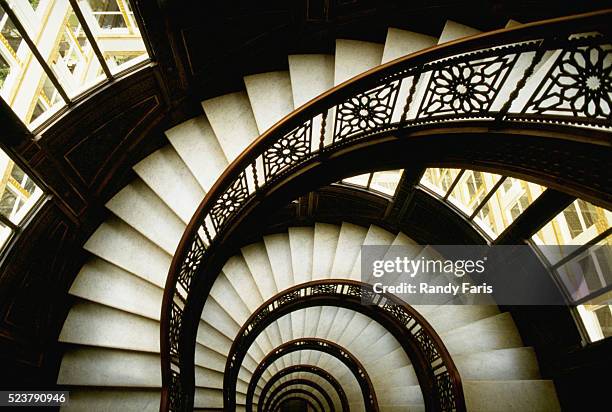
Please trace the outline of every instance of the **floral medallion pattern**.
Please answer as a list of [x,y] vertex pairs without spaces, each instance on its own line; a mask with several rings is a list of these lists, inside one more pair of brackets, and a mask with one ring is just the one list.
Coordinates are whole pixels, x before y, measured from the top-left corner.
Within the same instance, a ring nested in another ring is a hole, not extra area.
[[390,123],[398,92],[400,81],[392,81],[394,82],[379,86],[366,92],[357,95],[349,99],[338,106],[336,110],[334,142],[341,141],[361,133],[374,130],[386,124]]
[[565,50],[561,53],[544,81],[526,106],[524,112],[529,113],[564,115],[594,119],[611,119],[612,93],[612,46],[608,44],[577,47]]
[[505,55],[458,63],[454,65],[440,68],[433,71],[417,117],[426,117],[442,115],[473,114],[482,113],[489,110],[504,80],[516,60],[517,55]]
[[191,281],[194,277],[197,270],[204,256],[205,247],[199,236],[195,236],[186,257],[182,263],[181,268],[179,272],[178,283],[182,285],[185,290],[189,292],[189,286]]
[[310,153],[311,149],[311,142],[312,120],[308,122],[287,134],[277,141],[269,148],[265,151],[263,156],[264,166],[264,170],[266,181],[280,172],[297,163]]
[[179,344],[182,322],[182,316],[183,312],[181,308],[173,301],[171,308],[170,327],[169,333],[170,353],[171,357],[175,357],[178,358],[179,350]]
[[214,227],[218,231],[228,218],[236,212],[248,197],[248,189],[246,175],[244,170],[240,175],[224,193],[216,201],[210,212],[210,216]]

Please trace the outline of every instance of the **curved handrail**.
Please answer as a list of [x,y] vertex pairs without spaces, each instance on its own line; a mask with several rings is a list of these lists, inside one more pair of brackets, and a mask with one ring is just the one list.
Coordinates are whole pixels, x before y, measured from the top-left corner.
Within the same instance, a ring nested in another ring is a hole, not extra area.
[[[354,280],[340,279],[328,279],[303,283],[282,291],[259,306],[244,324],[236,336],[229,352],[224,374],[224,409],[231,410],[235,409],[236,395],[236,386],[240,368],[248,350],[259,334],[270,324],[281,317],[296,310],[314,306],[338,306],[362,312],[385,327],[398,341],[411,360],[423,392],[425,404],[435,411],[455,411],[460,412],[466,410],[460,376],[452,359],[441,339],[424,317],[398,297],[392,294],[375,292],[372,285]],[[365,407],[369,412],[378,410],[374,391],[362,389]],[[254,388],[251,380],[247,394],[247,409],[251,400]]]
[[[289,375],[297,373],[303,373],[315,375],[327,382],[332,387],[336,393],[340,402],[341,412],[348,412],[350,411],[348,400],[344,391],[341,385],[333,375],[323,369],[313,365],[300,364],[287,367],[277,372],[269,379],[261,390],[259,397],[257,412],[264,412],[263,404],[266,400],[268,393],[273,387],[277,383],[283,378]],[[247,399],[247,410],[249,410],[249,405]]]
[[[251,144],[226,170],[203,199],[183,235],[173,259],[166,283],[161,314],[162,391],[161,410],[178,410],[190,400],[190,384],[180,380],[181,368],[193,368],[193,363],[182,364],[180,350],[183,340],[193,335],[184,330],[183,319],[189,308],[189,293],[194,279],[204,268],[212,247],[221,243],[231,230],[232,224],[248,205],[284,176],[317,157],[324,158],[334,150],[376,134],[414,126],[454,124],[468,120],[476,120],[498,126],[503,123],[546,124],[611,129],[609,114],[586,105],[581,109],[563,102],[551,108],[548,102],[550,92],[546,83],[558,73],[556,64],[549,70],[542,84],[529,92],[517,109],[513,106],[521,99],[523,90],[547,52],[560,54],[557,60],[586,49],[599,51],[602,59],[609,53],[607,37],[599,35],[574,36],[570,34],[599,31],[606,33],[612,9],[577,16],[554,19],[486,33],[436,46],[398,59],[370,70],[333,88],[307,103],[278,122]],[[605,90],[601,94],[591,91],[589,96],[612,107]],[[320,132],[317,140],[312,137],[315,126]],[[424,95],[415,97],[418,88]],[[471,81],[478,77],[477,88]],[[327,126],[333,115],[334,125]],[[604,78],[599,85],[608,84]]]
[[288,388],[288,387],[302,385],[309,386],[321,394],[328,406],[328,410],[331,412],[336,412],[333,401],[329,395],[321,386],[314,382],[306,379],[297,378],[285,382],[281,384],[276,388],[272,392],[270,396],[266,402],[263,410],[268,411],[275,410],[269,406],[274,405],[278,398],[278,397],[282,397],[281,391]]
[[279,406],[285,399],[289,397],[293,397],[293,395],[300,395],[304,397],[304,398],[309,397],[314,400],[318,407],[318,409],[312,407],[313,411],[317,412],[318,411],[322,412],[326,412],[326,410],[323,406],[323,404],[319,398],[315,396],[312,392],[302,389],[289,389],[280,395],[279,397],[271,407],[270,411],[277,411]]
[[[262,359],[250,378],[246,400],[246,412],[252,412],[253,408],[253,400],[257,384],[263,374],[268,368],[275,361],[290,353],[303,350],[312,350],[324,352],[332,356],[345,365],[355,378],[361,390],[365,406],[369,412],[378,411],[378,404],[374,388],[371,380],[367,372],[361,363],[353,354],[343,347],[333,342],[319,338],[300,338],[286,342],[275,348]],[[263,389],[260,395],[260,402],[264,393]]]

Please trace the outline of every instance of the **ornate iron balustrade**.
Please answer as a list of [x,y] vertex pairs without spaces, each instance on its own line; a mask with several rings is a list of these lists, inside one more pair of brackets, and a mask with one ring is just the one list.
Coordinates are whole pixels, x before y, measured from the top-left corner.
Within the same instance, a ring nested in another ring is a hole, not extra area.
[[[276,383],[277,383],[283,378],[294,373],[311,374],[319,377],[330,384],[331,386],[337,394],[340,401],[342,412],[349,412],[349,406],[346,394],[341,385],[332,375],[323,369],[313,365],[300,365],[290,366],[281,370],[274,374],[270,380],[265,384],[260,393],[257,411],[260,412],[271,410],[263,407],[264,402],[266,402],[266,398],[271,401],[273,393],[267,398],[268,393]],[[253,394],[249,391],[247,395],[247,403],[252,403]],[[255,375],[253,375],[249,386],[250,391],[252,384],[257,385],[254,381]],[[247,406],[247,411],[252,411],[252,406]],[[251,393],[251,397],[249,399],[249,393]]]
[[207,273],[208,286],[195,298],[190,294],[198,277],[206,273],[215,250],[237,227],[244,216],[287,178],[308,166],[323,161],[351,145],[356,146],[376,136],[404,130],[476,125],[490,129],[506,127],[559,130],[592,129],[593,133],[612,130],[610,93],[612,89],[610,64],[611,46],[607,36],[611,10],[535,23],[484,34],[434,47],[396,60],[371,70],[340,85],[313,100],[280,121],[260,137],[234,161],[207,194],[185,231],[173,260],[166,283],[161,315],[162,391],[161,410],[180,410],[181,405],[191,406],[193,399],[193,351],[194,323],[185,321],[199,299],[205,299],[214,277]]
[[[312,399],[314,402],[310,403],[310,406],[313,411],[325,412],[326,411],[322,403],[319,398],[314,395],[310,392],[303,389],[299,389],[291,389],[280,395],[278,399],[274,403],[269,411],[277,411],[283,401],[290,399],[302,399],[306,400],[308,398]],[[294,396],[296,395],[302,395],[300,396]],[[316,409],[314,405],[317,405]]]
[[[411,360],[420,384],[426,407],[435,411],[465,411],[465,405],[460,377],[450,356],[437,334],[424,318],[395,295],[374,292],[372,285],[356,281],[335,279],[309,282],[288,289],[271,298],[259,307],[245,323],[237,335],[228,354],[224,375],[224,410],[234,410],[236,402],[236,388],[240,367],[250,347],[260,333],[269,325],[281,317],[296,310],[314,306],[337,306],[360,312],[381,324],[395,337]],[[374,389],[369,386],[360,385],[364,398],[364,404],[367,411],[378,411]],[[252,403],[256,380],[252,379],[247,394],[247,411]],[[362,367],[355,372],[359,382],[366,374],[366,370]],[[263,371],[258,367],[252,378],[258,379]],[[318,341],[319,346],[337,346],[328,342]],[[340,354],[340,360],[347,357],[348,353],[344,350]],[[295,350],[308,349],[302,345],[294,345]],[[278,350],[274,350],[275,358]]]
[[[314,338],[303,338],[287,342],[276,348],[263,359],[258,366],[251,377],[248,388],[246,399],[246,408],[247,412],[252,412],[253,408],[253,400],[258,382],[267,368],[277,360],[286,355],[297,351],[308,350],[318,351],[326,353],[334,357],[346,366],[353,375],[358,383],[364,399],[364,405],[367,405],[368,411],[377,411],[378,409],[375,392],[371,381],[365,369],[356,357],[344,348],[333,342],[324,339]],[[348,410],[348,401],[339,383],[337,389],[344,410]],[[266,383],[260,394],[258,408],[258,412],[262,410],[262,402],[269,387]],[[273,383],[274,377],[268,383]],[[280,371],[275,377],[281,374]],[[325,372],[332,379],[334,378]]]
[[267,411],[271,411],[275,410],[274,405],[277,405],[280,400],[284,395],[282,391],[293,386],[303,385],[304,386],[308,386],[314,389],[315,393],[319,393],[324,399],[328,407],[321,410],[325,411],[336,412],[333,401],[329,395],[321,386],[316,383],[306,379],[293,379],[279,385],[278,387],[273,390],[264,407],[263,410]]

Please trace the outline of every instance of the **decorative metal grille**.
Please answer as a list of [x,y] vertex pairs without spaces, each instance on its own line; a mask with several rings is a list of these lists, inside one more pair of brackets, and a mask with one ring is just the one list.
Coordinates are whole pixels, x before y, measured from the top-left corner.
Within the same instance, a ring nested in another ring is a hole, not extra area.
[[431,75],[425,96],[422,101],[418,117],[424,117],[444,115],[475,114],[486,113],[490,108],[513,65],[519,55],[503,55],[470,61],[461,62],[437,69]]
[[356,135],[375,130],[380,127],[390,123],[396,102],[400,81],[396,80],[359,94],[346,100],[337,107],[336,112],[334,142],[346,140]]
[[185,391],[183,390],[183,386],[181,382],[180,376],[177,372],[171,371],[171,377],[169,387],[169,396],[170,410],[177,411],[182,411],[186,409],[187,405]]
[[[413,128],[455,126],[457,121],[477,120],[480,128],[487,122],[495,128],[514,122],[531,123],[541,129],[551,123],[556,133],[561,126],[570,132],[577,127],[595,126],[604,131],[612,131],[611,105],[612,93],[612,48],[608,37],[596,35],[568,35],[570,29],[575,33],[607,32],[611,13],[603,11],[585,16],[577,16],[526,28],[512,29],[511,37],[502,32],[432,49],[421,55],[407,57],[342,86],[342,90],[327,93],[286,120],[288,134],[270,135],[240,157],[209,194],[205,203],[194,217],[185,236],[195,240],[182,243],[175,256],[164,298],[166,313],[162,314],[162,332],[164,341],[162,357],[163,383],[172,394],[168,405],[162,405],[163,410],[185,410],[192,407],[171,399],[193,400],[181,395],[182,391],[193,392],[194,388],[186,388],[172,384],[171,369],[193,368],[193,364],[179,366],[180,340],[196,332],[182,333],[184,312],[173,302],[186,301],[183,293],[191,294],[190,286],[195,278],[204,272],[213,254],[197,237],[197,231],[204,231],[210,246],[228,234],[229,222],[239,216],[249,202],[265,197],[275,177],[290,169],[297,169],[313,158],[324,161],[337,150],[345,150],[348,144],[359,145],[380,133],[391,134],[396,131]],[[333,292],[362,297],[362,303],[380,305],[380,296],[352,285],[343,285],[343,290]],[[539,75],[540,59],[551,54],[557,56],[538,88],[526,87],[534,75]],[[317,150],[313,152],[312,125],[323,112]],[[403,312],[394,310],[391,314],[399,321],[412,329],[415,325]],[[398,104],[399,86],[412,78],[407,97]],[[332,136],[326,126],[328,113],[336,111]],[[260,184],[257,177],[257,164],[261,156],[264,172],[264,183]],[[412,103],[419,108],[415,118],[409,118],[409,108]],[[423,79],[431,74],[424,91],[415,79]],[[519,97],[528,103],[515,110],[513,103]],[[423,350],[432,351],[431,344],[423,334]],[[252,168],[253,189],[250,194],[247,174]],[[399,121],[392,121],[393,113],[401,114]],[[212,223],[213,232],[205,225],[208,220]],[[295,298],[287,296],[280,306]],[[513,35],[521,41],[510,41]],[[327,293],[326,289],[316,289],[321,293]],[[508,85],[510,77],[516,82]],[[189,313],[190,305],[183,309]],[[213,275],[207,281],[214,281]]]
[[265,177],[267,181],[283,171],[298,163],[310,154],[312,137],[312,121],[310,120],[275,142],[265,151],[263,156]]
[[[449,372],[455,370],[452,360],[430,326],[412,309],[393,296],[374,292],[372,285],[346,280],[328,280],[326,281],[314,281],[297,286],[277,295],[254,312],[238,334],[229,353],[230,362],[226,365],[224,383],[225,409],[235,408],[235,387],[242,360],[256,336],[264,330],[266,326],[275,319],[275,312],[281,313],[287,303],[292,302],[299,304],[298,300],[305,300],[311,297],[333,297],[343,301],[361,302],[364,295],[374,297],[372,301],[379,302],[374,307],[391,316],[402,329],[405,339],[412,339],[420,355],[427,363],[427,375],[439,385],[450,385],[449,393],[444,395],[451,397],[443,401],[449,404],[443,406],[436,395],[433,399],[440,411],[450,411],[465,410],[460,379],[454,379]],[[274,351],[272,358],[276,359],[292,351],[318,346],[323,351],[331,351],[330,342],[299,340],[292,343],[291,348],[282,347]],[[352,359],[351,355],[342,349],[335,352],[339,359]],[[367,376],[363,368],[359,367],[354,370],[355,375],[364,380]],[[408,325],[419,325],[418,329]],[[377,410],[377,406],[372,406],[371,410]],[[364,393],[366,399],[371,395]],[[259,371],[253,375],[258,376]]]
[[237,212],[248,197],[248,190],[246,172],[242,172],[238,178],[233,183],[216,201],[210,212],[212,222],[217,232],[221,228],[228,218],[232,216]]
[[186,291],[189,292],[190,283],[201,263],[204,256],[205,248],[204,243],[200,240],[199,236],[196,236],[190,244],[190,248],[184,260],[181,264],[181,268],[179,272],[178,283],[183,286]]
[[607,120],[611,121],[612,97],[612,46],[608,44],[594,44],[581,46],[575,45],[564,50],[560,53],[555,63],[536,92],[532,96],[524,111],[525,113],[554,114],[584,118]]
[[170,332],[169,336],[170,350],[170,354],[172,358],[178,358],[179,354],[179,342],[181,330],[182,323],[182,319],[183,311],[176,303],[172,303],[172,308],[170,322]]

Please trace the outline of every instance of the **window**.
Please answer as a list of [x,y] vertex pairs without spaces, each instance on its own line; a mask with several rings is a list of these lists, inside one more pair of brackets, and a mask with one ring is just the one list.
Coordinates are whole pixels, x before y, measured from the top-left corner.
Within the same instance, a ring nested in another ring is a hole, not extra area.
[[392,196],[394,195],[402,175],[403,170],[394,170],[390,171],[386,171],[378,172],[373,173],[370,184],[370,189]]
[[542,252],[553,266],[571,254],[582,245],[586,244],[609,229],[612,224],[612,213],[607,210],[597,207],[585,201],[578,199],[548,223],[532,237],[532,241],[539,246]]
[[571,302],[577,305],[577,310],[589,339],[595,341],[612,335],[612,327],[610,313],[612,302],[612,239],[610,235],[612,223],[612,212],[579,199],[571,204],[543,227],[543,228],[531,238],[548,261],[564,287]]
[[423,177],[420,183],[437,194],[443,197],[445,196],[455,180],[461,172],[461,169],[428,168],[425,172]]
[[32,179],[2,151],[0,149],[0,170],[2,174],[0,182],[0,247],[1,249],[23,222],[30,212],[39,202],[43,194],[42,190],[38,187]]
[[579,253],[573,258],[557,267],[557,274],[571,297],[572,301],[576,302],[612,284],[612,257],[609,243],[612,239],[589,247],[585,250]]
[[462,212],[468,220],[473,221],[490,239],[495,239],[519,217],[543,192],[545,188],[536,184],[511,177],[471,170],[435,168],[428,168],[420,181],[420,185],[447,201]]
[[[133,11],[128,0],[77,0],[78,10],[73,9],[70,2],[66,0],[8,0],[9,10],[0,9],[0,95],[30,129],[35,129],[70,101],[94,86],[108,80],[107,73],[112,76],[148,59],[146,48],[136,23]],[[31,44],[36,48],[37,54],[30,48]]]
[[502,176],[493,174],[469,170],[465,170],[462,174],[449,196],[450,201],[467,215],[470,216],[476,211],[490,191],[491,191]]
[[366,189],[382,193],[386,195],[393,196],[396,190],[404,170],[392,170],[390,171],[384,171],[364,174],[351,177],[342,180],[342,183],[363,187]]
[[[542,227],[530,240],[547,260],[553,274],[571,303],[575,305],[590,340],[595,341],[612,335],[612,213],[578,198],[570,205]],[[429,168],[424,173],[420,185],[460,210],[468,220],[472,221],[493,241],[517,219],[547,189],[539,185],[511,177],[460,169]]]
[[612,336],[612,291],[587,301],[577,307],[577,310],[585,328],[589,339],[593,342]]
[[504,177],[503,181],[499,187],[490,198],[474,219],[493,239],[499,235],[507,228],[544,192],[545,188],[540,185],[511,177]]
[[351,177],[343,180],[342,183],[346,183],[355,185],[360,186],[367,187],[369,182],[369,180],[371,173],[366,173],[368,174],[364,174]]

